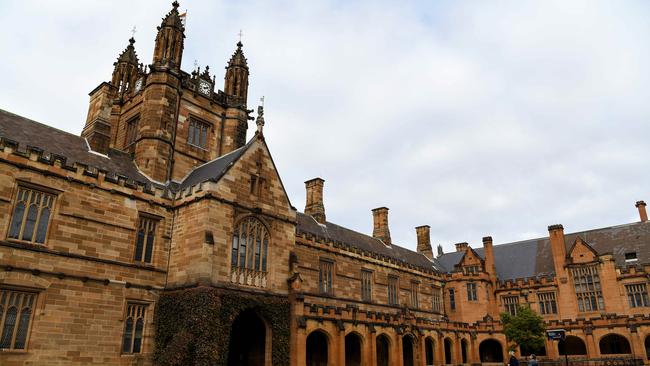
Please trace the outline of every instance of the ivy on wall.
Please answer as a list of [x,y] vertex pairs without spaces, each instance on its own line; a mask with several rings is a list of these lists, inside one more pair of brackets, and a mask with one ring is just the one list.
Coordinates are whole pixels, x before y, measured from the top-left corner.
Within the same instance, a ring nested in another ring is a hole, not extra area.
[[243,311],[250,309],[255,310],[272,328],[272,357],[273,365],[289,365],[290,307],[288,299],[282,297],[250,294],[208,287],[200,287],[191,289],[163,293],[157,303],[154,316],[155,335],[154,364],[161,366],[227,366],[231,326],[236,317]]

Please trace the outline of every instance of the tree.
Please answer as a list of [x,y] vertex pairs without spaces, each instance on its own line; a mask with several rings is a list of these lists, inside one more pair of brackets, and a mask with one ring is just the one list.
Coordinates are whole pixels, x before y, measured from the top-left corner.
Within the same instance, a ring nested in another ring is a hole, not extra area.
[[526,306],[518,306],[515,317],[509,313],[502,313],[501,318],[504,329],[504,333],[508,339],[516,343],[523,350],[529,350],[535,352],[541,350],[545,343],[545,328],[543,318]]

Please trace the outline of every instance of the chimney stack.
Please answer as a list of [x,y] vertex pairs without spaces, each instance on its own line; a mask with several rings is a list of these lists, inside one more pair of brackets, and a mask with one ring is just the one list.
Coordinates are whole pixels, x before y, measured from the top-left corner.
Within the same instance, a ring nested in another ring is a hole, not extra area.
[[484,249],[485,265],[485,271],[489,274],[490,278],[496,280],[496,271],[494,255],[493,248],[493,240],[491,236],[487,236],[482,238],[483,245]]
[[550,244],[556,275],[558,278],[565,277],[560,275],[564,273],[564,267],[566,259],[566,249],[565,244],[564,229],[561,224],[557,224],[548,226]]
[[642,222],[646,222],[648,220],[648,216],[646,210],[646,203],[643,201],[637,201],[635,205],[638,209],[641,223]]
[[417,236],[417,252],[422,254],[431,260],[433,257],[433,252],[430,239],[430,225],[424,225],[422,226],[415,227]]
[[455,244],[456,250],[456,252],[460,252],[465,251],[468,247],[469,246],[467,242],[463,242],[461,243],[457,243]]
[[315,220],[321,224],[325,224],[326,218],[324,206],[323,201],[323,192],[324,180],[318,177],[305,182],[306,190],[306,199],[305,214],[312,216]]
[[388,223],[388,208],[384,207],[372,209],[373,217],[373,237],[383,241],[387,245],[391,245],[391,241],[389,228]]

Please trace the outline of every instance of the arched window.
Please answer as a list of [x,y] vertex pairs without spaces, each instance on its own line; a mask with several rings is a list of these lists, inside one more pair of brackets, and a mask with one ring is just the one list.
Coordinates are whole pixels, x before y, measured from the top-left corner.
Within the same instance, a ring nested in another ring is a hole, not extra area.
[[231,262],[231,282],[239,284],[260,287],[266,287],[266,279],[269,239],[270,239],[268,231],[261,221],[253,217],[248,217],[240,221],[233,232]]
[[612,333],[605,336],[600,340],[599,345],[601,354],[631,354],[631,349],[630,344],[626,338],[620,335]]

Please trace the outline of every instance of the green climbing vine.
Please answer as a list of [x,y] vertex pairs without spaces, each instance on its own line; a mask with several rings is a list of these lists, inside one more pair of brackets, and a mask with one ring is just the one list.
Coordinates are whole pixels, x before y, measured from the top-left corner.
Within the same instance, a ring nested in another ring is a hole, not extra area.
[[288,299],[275,296],[255,295],[207,287],[200,287],[192,289],[174,291],[162,294],[156,306],[154,317],[155,335],[154,363],[160,366],[223,366],[227,365],[231,326],[238,314],[245,310],[252,309],[265,319],[272,328],[272,357],[273,365],[289,365],[290,308]]

